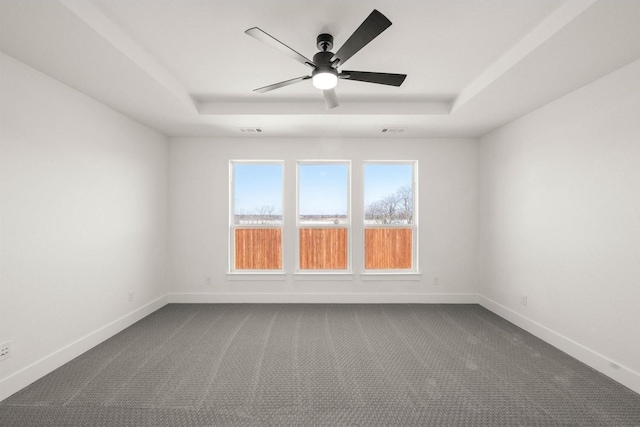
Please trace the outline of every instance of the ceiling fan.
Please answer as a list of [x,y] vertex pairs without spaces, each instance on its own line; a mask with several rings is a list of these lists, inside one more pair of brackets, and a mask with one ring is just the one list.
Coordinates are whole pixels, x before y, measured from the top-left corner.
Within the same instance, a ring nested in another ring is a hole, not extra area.
[[257,27],[249,28],[245,33],[276,48],[295,60],[311,68],[311,74],[284,81],[253,90],[262,93],[310,79],[316,88],[323,90],[327,110],[338,106],[338,100],[334,89],[339,79],[343,79],[394,86],[400,86],[406,78],[406,74],[398,74],[371,72],[338,70],[350,58],[390,26],[391,22],[381,13],[377,9],[373,11],[335,54],[331,50],[333,46],[333,35],[324,33],[317,36],[317,46],[320,51],[314,55],[312,61]]

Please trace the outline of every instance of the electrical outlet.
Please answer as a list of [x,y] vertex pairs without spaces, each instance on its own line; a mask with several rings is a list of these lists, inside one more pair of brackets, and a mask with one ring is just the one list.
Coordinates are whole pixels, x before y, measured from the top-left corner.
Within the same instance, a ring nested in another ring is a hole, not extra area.
[[207,285],[211,285],[213,284],[213,280],[212,276],[207,276],[206,281]]
[[433,283],[434,286],[438,286],[440,284],[439,277],[435,277]]
[[130,303],[134,301],[135,294],[133,290],[130,290],[128,296],[128,300]]
[[0,360],[3,360],[9,357],[10,355],[10,342],[6,342],[1,344],[0,345]]
[[528,304],[528,297],[526,296],[522,296],[521,300],[521,304],[525,306],[529,305]]

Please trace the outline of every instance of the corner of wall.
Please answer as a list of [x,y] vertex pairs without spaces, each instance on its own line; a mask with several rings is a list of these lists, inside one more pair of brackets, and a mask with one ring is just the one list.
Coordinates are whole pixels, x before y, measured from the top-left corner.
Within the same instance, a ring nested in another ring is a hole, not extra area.
[[637,393],[640,393],[640,374],[619,364],[612,360],[552,330],[547,327],[528,318],[480,294],[479,299],[479,304],[485,308],[546,342],[616,381]]
[[164,295],[144,305],[73,342],[14,373],[0,380],[0,402],[18,391],[84,353],[164,306],[168,303],[168,296]]

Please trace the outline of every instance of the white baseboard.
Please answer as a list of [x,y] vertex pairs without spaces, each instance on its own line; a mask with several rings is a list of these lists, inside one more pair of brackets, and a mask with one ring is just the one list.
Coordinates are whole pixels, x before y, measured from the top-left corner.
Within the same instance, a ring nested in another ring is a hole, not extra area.
[[123,330],[167,304],[168,299],[165,295],[135,310],[52,353],[14,373],[0,380],[0,401],[1,401],[44,376]]
[[401,294],[397,293],[168,293],[168,303],[345,303],[349,304],[364,303],[391,303],[396,304],[423,303],[478,304],[478,294],[452,294],[414,293]]
[[619,364],[612,360],[554,331],[543,325],[531,320],[512,310],[486,297],[479,295],[478,300],[480,305],[566,353],[600,372],[632,390],[640,395],[640,374]]

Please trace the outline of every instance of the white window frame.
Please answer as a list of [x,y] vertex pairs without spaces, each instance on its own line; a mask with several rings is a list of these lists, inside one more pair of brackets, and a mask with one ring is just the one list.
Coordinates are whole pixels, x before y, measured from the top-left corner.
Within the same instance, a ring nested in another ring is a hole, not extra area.
[[[418,191],[418,160],[365,160],[362,166],[362,192],[363,196],[362,217],[361,219],[363,228],[362,249],[362,274],[364,280],[369,280],[378,277],[382,279],[388,278],[392,276],[402,277],[403,276],[411,277],[417,280],[420,278],[418,261],[419,259],[419,244],[418,240],[419,230]],[[364,196],[366,181],[366,174],[365,170],[367,165],[412,165],[412,171],[413,220],[411,224],[366,224],[366,207],[364,203]],[[366,251],[366,247],[365,230],[369,228],[391,229],[394,228],[412,228],[412,268],[408,269],[365,269]]]
[[[331,279],[342,279],[347,280],[352,279],[352,220],[351,193],[352,173],[351,160],[335,159],[330,160],[296,160],[296,216],[295,251],[296,279],[303,279],[307,276],[320,276],[331,277]],[[345,224],[300,224],[300,196],[299,173],[301,165],[347,165],[347,220]],[[347,230],[347,268],[339,270],[319,269],[300,269],[300,228],[346,228]]]
[[[286,249],[284,245],[285,223],[285,208],[284,204],[285,196],[285,164],[284,160],[229,160],[229,245],[228,249],[229,257],[228,274],[231,276],[246,276],[250,277],[259,276],[267,280],[276,278],[284,280],[285,274],[284,266]],[[279,225],[269,224],[235,224],[234,218],[235,198],[235,166],[239,164],[244,165],[252,164],[259,165],[280,165],[282,170],[281,180],[282,198],[282,220]],[[280,269],[235,269],[235,230],[239,228],[241,229],[254,228],[281,228],[281,252],[282,256]]]

